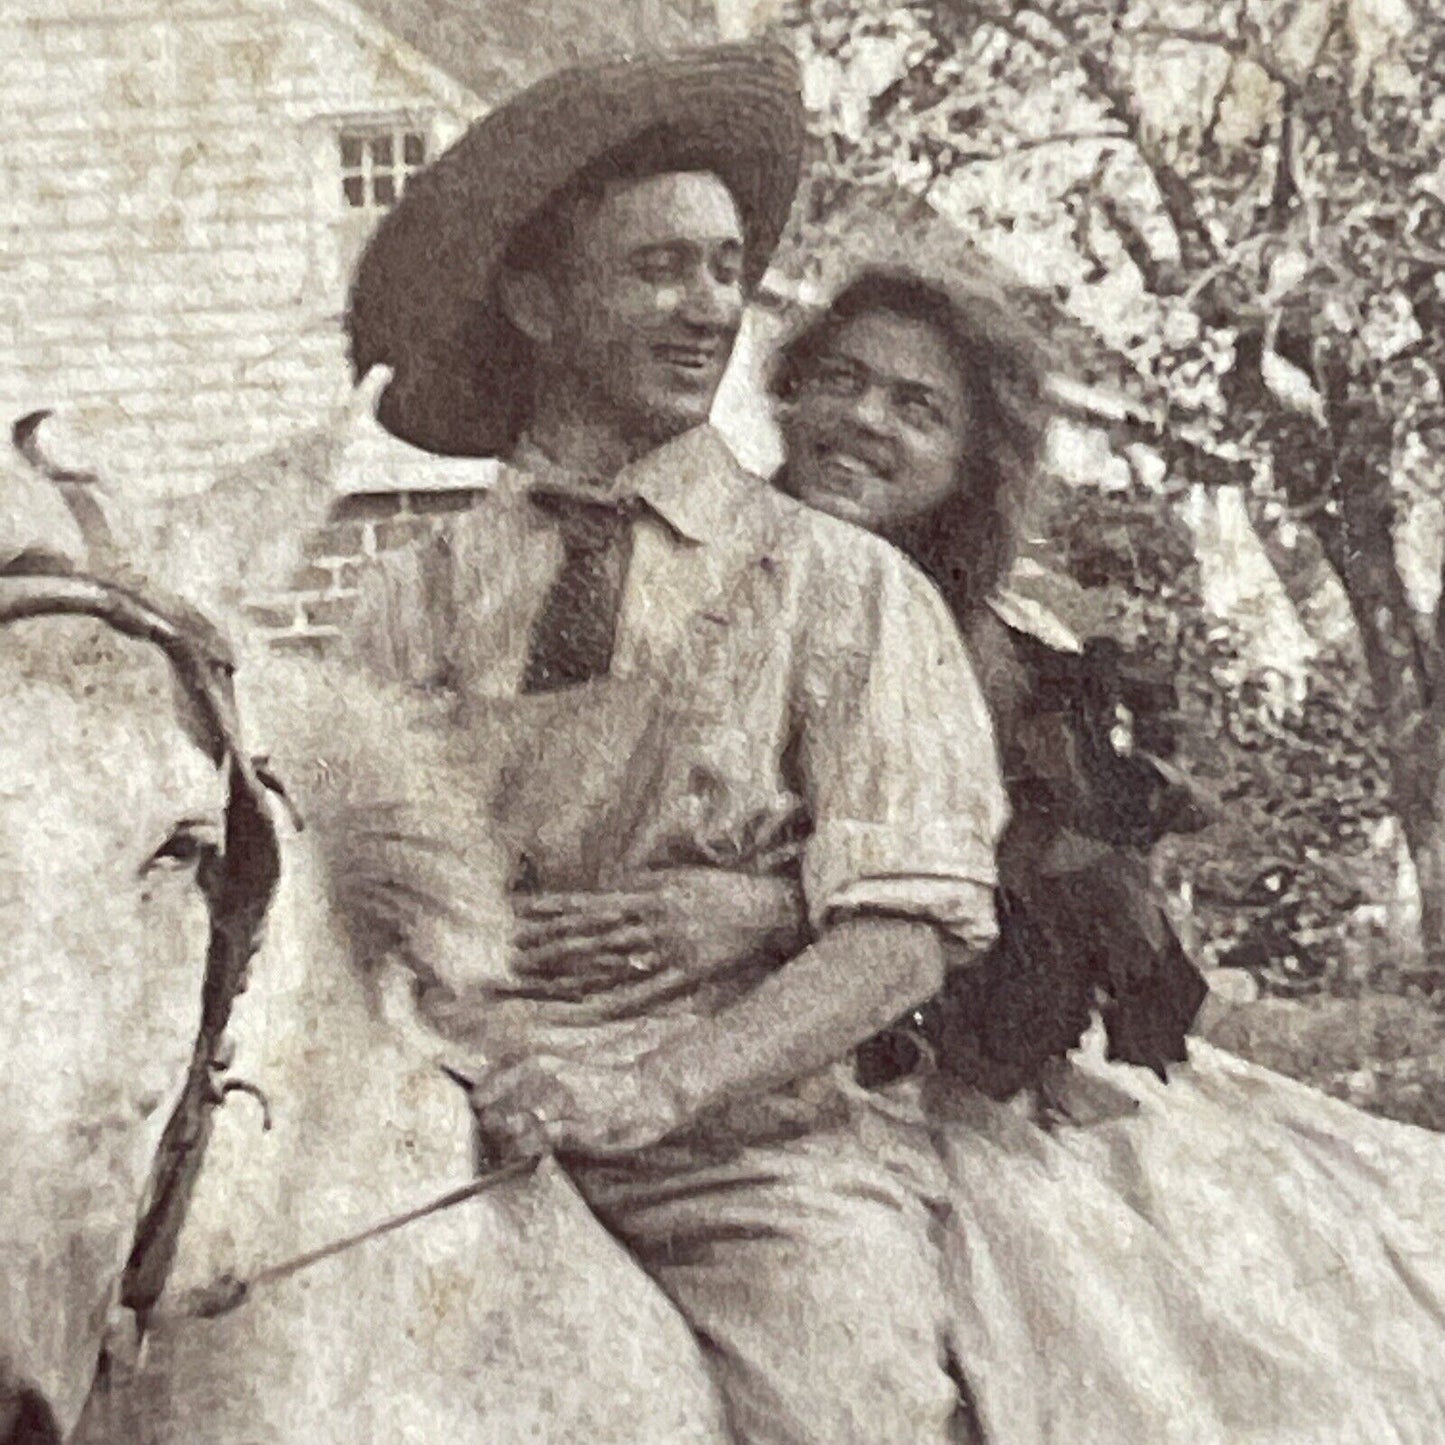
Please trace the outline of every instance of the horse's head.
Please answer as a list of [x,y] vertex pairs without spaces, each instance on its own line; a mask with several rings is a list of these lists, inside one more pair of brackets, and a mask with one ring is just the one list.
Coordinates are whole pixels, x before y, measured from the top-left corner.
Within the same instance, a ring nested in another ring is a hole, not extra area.
[[0,1235],[5,1263],[0,1292],[0,1440],[53,1438],[73,1424],[92,1381],[109,1308],[123,1278],[126,1301],[143,1314],[159,1289],[204,1139],[221,1035],[275,881],[276,853],[265,806],[250,768],[234,745],[224,668],[196,630],[128,593],[75,575],[0,575],[0,668],[6,705],[0,712],[0,1011],[5,1039],[0,1077]]

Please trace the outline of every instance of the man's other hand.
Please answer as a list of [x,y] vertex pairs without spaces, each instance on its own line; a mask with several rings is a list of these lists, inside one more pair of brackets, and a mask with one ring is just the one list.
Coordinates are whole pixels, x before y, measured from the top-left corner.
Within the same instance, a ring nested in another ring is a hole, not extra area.
[[657,1143],[686,1122],[678,1101],[643,1061],[614,1068],[547,1055],[537,1055],[487,1073],[473,1085],[471,1101],[482,1141],[491,1156],[500,1162],[550,1153],[603,1156],[631,1153]]

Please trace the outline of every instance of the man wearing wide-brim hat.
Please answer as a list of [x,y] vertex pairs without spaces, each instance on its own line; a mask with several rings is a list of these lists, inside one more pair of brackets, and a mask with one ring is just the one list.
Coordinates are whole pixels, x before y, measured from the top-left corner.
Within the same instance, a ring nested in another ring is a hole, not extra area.
[[[494,770],[489,813],[509,852],[518,926],[512,962],[484,977],[474,958],[431,959],[450,1018],[481,1055],[473,1098],[482,1136],[497,1152],[552,1149],[600,1218],[676,1303],[710,1356],[737,1440],[786,1445],[917,1445],[947,1439],[956,1396],[937,1340],[941,1306],[930,1229],[943,1185],[915,1102],[861,1091],[847,1064],[856,1045],[937,991],[947,936],[980,951],[992,937],[993,853],[1005,810],[984,705],[952,622],[934,593],[897,553],[861,530],[799,507],[742,470],[706,421],[746,305],[784,226],[800,170],[804,126],[795,62],[772,46],[736,46],[575,71],[546,80],[485,119],[413,182],[360,261],[349,313],[356,369],[392,369],[377,415],[395,436],[433,453],[501,457],[502,480],[438,539],[383,556],[364,584],[356,650],[375,667],[456,699]],[[704,888],[709,869],[801,870],[815,939],[775,939],[777,968],[704,980],[642,944],[658,878],[688,877]],[[601,889],[613,914],[586,914]]]

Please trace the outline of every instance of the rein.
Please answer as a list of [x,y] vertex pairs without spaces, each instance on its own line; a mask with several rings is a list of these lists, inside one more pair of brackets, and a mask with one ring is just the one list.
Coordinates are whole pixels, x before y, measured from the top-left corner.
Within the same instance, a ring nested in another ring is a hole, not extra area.
[[541,1155],[505,1164],[412,1210],[388,1218],[368,1228],[257,1271],[246,1280],[224,1273],[208,1284],[185,1293],[174,1313],[178,1318],[213,1319],[229,1313],[251,1299],[257,1289],[283,1281],[311,1267],[368,1242],[463,1204],[505,1183],[530,1177],[541,1164]]

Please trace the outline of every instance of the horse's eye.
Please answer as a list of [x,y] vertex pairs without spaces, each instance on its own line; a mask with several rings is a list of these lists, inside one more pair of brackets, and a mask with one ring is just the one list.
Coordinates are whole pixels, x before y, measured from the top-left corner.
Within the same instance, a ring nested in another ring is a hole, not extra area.
[[148,861],[145,870],[188,871],[217,856],[222,845],[219,825],[198,820],[187,820],[177,825]]

